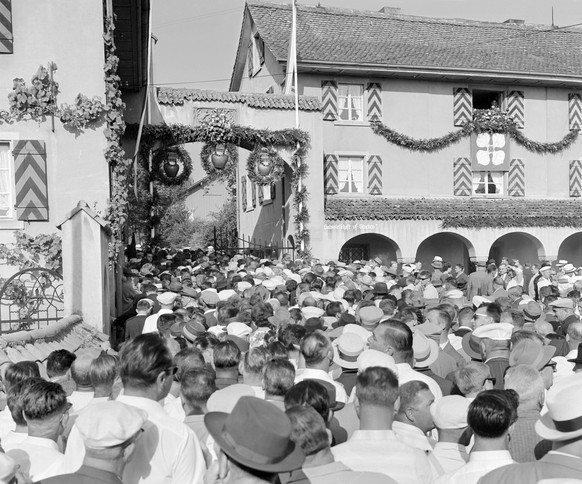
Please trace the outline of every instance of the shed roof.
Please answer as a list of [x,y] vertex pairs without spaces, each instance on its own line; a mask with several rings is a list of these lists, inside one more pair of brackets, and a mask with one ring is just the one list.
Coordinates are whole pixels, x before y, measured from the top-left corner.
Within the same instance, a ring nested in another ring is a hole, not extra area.
[[361,198],[327,197],[324,218],[329,221],[376,220],[433,220],[442,221],[443,227],[486,228],[491,227],[582,227],[582,201],[578,199],[529,199],[509,198],[491,199],[469,198]]
[[[440,19],[397,14],[301,5],[297,15],[297,48],[299,65],[310,62],[331,65],[354,65],[364,70],[367,66],[400,68],[478,71],[531,75],[573,77],[582,75],[582,30],[577,28],[557,28],[545,25],[485,22],[460,19]],[[291,25],[291,6],[252,0],[247,2],[247,10],[266,45],[279,61],[286,61]]]

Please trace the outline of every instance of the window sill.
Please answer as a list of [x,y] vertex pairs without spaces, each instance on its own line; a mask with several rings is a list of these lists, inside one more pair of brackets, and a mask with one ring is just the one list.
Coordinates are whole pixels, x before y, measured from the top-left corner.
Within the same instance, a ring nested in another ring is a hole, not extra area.
[[353,121],[339,120],[341,121],[336,120],[334,123],[335,126],[350,126],[369,127],[370,125],[371,124],[367,121]]
[[474,194],[470,196],[470,198],[481,199],[485,199],[483,198],[489,199],[493,198],[497,199],[506,198],[513,198],[506,195],[500,194],[498,195],[494,194],[486,195]]
[[22,221],[14,219],[0,219],[0,230],[23,230],[24,228],[24,221]]
[[272,198],[267,200],[263,200],[262,204],[263,206],[267,205],[271,205],[273,202]]

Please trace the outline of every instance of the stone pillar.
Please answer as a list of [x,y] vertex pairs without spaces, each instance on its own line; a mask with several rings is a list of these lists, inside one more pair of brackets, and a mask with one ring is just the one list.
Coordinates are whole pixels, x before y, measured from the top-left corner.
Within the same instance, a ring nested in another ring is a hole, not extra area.
[[64,308],[65,316],[73,314],[81,315],[84,322],[107,334],[110,332],[111,308],[114,292],[113,273],[108,266],[108,245],[111,232],[106,222],[88,207],[86,202],[80,201],[77,206],[67,215],[65,219],[58,227],[62,232],[62,248],[64,291]]

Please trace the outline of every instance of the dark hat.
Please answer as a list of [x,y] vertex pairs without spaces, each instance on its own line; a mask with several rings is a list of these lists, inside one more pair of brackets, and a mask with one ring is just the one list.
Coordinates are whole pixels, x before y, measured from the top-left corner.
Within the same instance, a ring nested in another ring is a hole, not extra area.
[[308,334],[312,333],[317,330],[323,330],[325,329],[324,324],[321,318],[317,317],[314,317],[307,319],[304,325],[304,326],[306,330],[306,334]]
[[525,305],[522,311],[524,315],[525,320],[531,322],[535,321],[540,317],[542,312],[539,304],[532,300]]
[[376,295],[384,295],[388,294],[388,291],[387,284],[383,282],[379,282],[375,284],[374,283],[373,293]]
[[292,471],[301,467],[305,457],[299,446],[293,443],[291,436],[292,427],[289,419],[284,412],[269,402],[254,397],[246,396],[240,398],[230,414],[219,412],[210,412],[205,415],[204,422],[210,434],[221,449],[226,454],[236,462],[252,469],[273,473]]

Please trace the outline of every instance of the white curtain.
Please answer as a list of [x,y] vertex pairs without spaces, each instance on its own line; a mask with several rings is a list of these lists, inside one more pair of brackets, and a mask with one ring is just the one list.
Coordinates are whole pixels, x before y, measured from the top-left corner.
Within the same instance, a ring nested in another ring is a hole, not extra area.
[[4,144],[0,144],[0,217],[6,217],[11,215],[11,204],[12,182],[10,174],[10,155],[9,146]]
[[350,85],[349,88],[350,93],[354,110],[354,114],[352,120],[363,120],[363,86],[359,85]]

